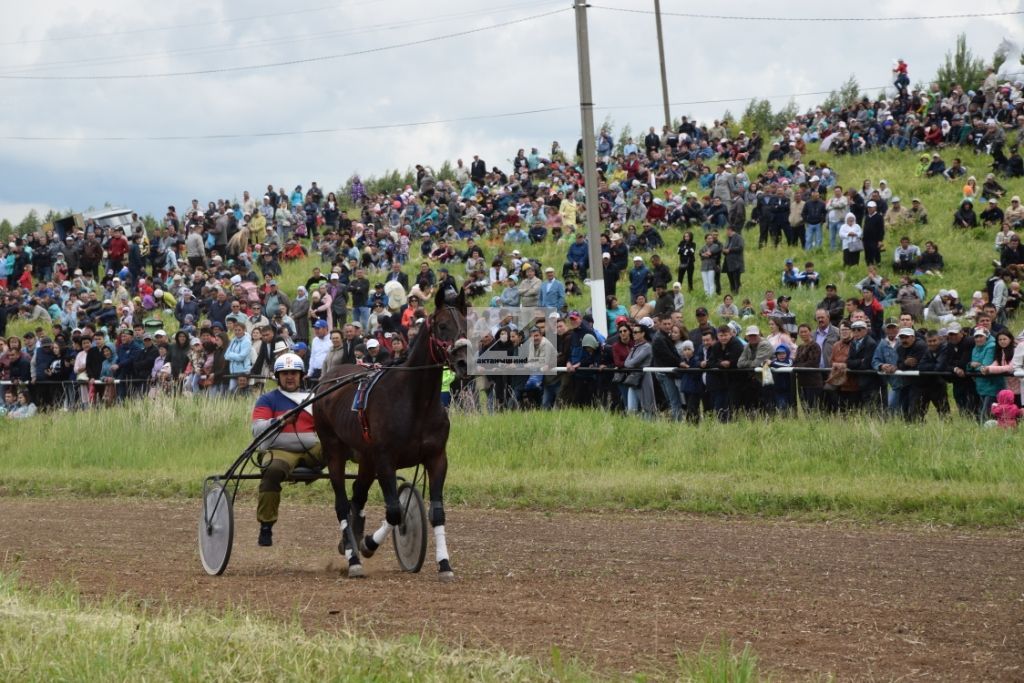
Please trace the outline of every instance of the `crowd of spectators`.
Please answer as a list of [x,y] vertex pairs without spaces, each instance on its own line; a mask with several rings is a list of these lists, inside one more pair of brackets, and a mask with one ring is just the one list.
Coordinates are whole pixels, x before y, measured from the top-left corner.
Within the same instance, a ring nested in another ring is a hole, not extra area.
[[[554,142],[549,152],[520,149],[507,168],[459,159],[448,180],[417,164],[414,185],[373,194],[356,177],[342,199],[318,187],[268,188],[261,194],[168,208],[159,227],[149,231],[137,216],[128,228],[109,228],[91,221],[66,234],[31,233],[0,247],[0,334],[12,318],[35,322],[35,330],[0,341],[0,380],[6,381],[5,412],[14,415],[57,406],[81,407],[164,393],[241,394],[270,376],[274,357],[289,350],[304,356],[311,382],[334,363],[400,363],[437,287],[461,287],[478,305],[550,307],[559,311],[557,364],[569,372],[540,378],[478,378],[467,394],[485,390],[490,407],[602,404],[652,416],[664,408],[677,419],[730,418],[738,411],[791,412],[799,399],[805,410],[889,410],[917,419],[929,405],[948,413],[947,382],[959,410],[985,417],[1003,387],[1020,399],[1018,338],[1005,328],[1020,302],[1024,208],[999,182],[1024,175],[1015,138],[1024,126],[1024,83],[1001,84],[990,75],[976,91],[920,92],[901,87],[896,97],[800,115],[766,141],[759,132],[730,135],[726,124],[700,125],[684,116],[678,127],[617,144],[605,129],[597,140],[602,267],[608,303],[608,337],[599,332],[588,312],[570,311],[566,298],[584,294],[590,267],[588,241],[581,227],[588,192],[583,188],[579,143],[572,159]],[[919,175],[961,187],[952,226],[994,228],[998,266],[968,304],[953,289],[927,293],[927,277],[941,274],[946,265],[935,240],[917,246],[898,231],[935,220],[917,197],[905,204],[886,181],[844,187],[830,159],[873,149],[923,153]],[[812,253],[842,250],[844,267],[869,270],[844,300],[829,283],[813,321],[797,321],[786,294],[738,304],[747,249],[782,244],[807,251],[803,267],[788,259],[780,271],[779,288],[822,288]],[[689,325],[684,322],[684,291],[692,292],[695,269],[708,298],[722,295],[721,272],[729,289],[712,322],[707,307],[696,307]],[[546,265],[522,252],[547,242],[567,243],[564,262]],[[288,261],[302,262],[310,276],[286,293],[278,281]],[[531,344],[517,329],[505,329],[484,343]],[[886,235],[901,235],[888,264],[882,256]],[[665,228],[681,227],[682,241],[667,246]],[[630,372],[651,365],[683,372]],[[752,178],[746,168],[763,160],[765,169]],[[985,165],[981,186],[968,167]],[[933,374],[902,376],[896,370],[925,370]],[[899,306],[899,319],[884,316],[889,305]]]

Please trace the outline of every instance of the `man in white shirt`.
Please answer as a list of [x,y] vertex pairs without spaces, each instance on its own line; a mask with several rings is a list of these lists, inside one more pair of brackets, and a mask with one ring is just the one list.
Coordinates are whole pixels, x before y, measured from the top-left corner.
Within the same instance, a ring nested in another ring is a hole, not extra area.
[[310,351],[308,377],[312,381],[317,381],[322,373],[323,369],[324,363],[331,349],[331,344],[328,333],[329,329],[328,324],[325,320],[317,320],[314,324],[314,336],[311,342],[311,347]]

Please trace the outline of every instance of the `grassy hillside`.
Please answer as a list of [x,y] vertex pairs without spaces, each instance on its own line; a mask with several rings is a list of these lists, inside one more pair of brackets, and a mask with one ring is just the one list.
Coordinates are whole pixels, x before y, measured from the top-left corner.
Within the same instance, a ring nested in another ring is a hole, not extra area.
[[[931,215],[929,226],[917,226],[903,231],[918,246],[930,239],[937,242],[947,264],[943,277],[922,276],[922,280],[931,295],[941,288],[956,289],[967,303],[973,290],[981,289],[992,268],[994,230],[980,228],[970,231],[955,230],[951,226],[953,213],[960,203],[962,183],[916,177],[918,153],[881,151],[853,157],[808,154],[805,160],[817,158],[832,164],[843,187],[859,187],[865,179],[870,179],[875,187],[883,178],[907,206],[912,197],[920,198]],[[792,258],[800,265],[806,260],[813,260],[824,281],[838,283],[840,297],[854,295],[852,285],[864,276],[866,267],[843,269],[841,252],[827,251],[827,235],[824,249],[814,252],[783,246],[757,250],[757,229],[744,232],[747,243],[746,272],[740,298],[749,297],[756,305],[767,288],[779,289],[779,280],[785,258]],[[541,245],[517,245],[525,254],[560,270],[569,244],[548,241]],[[320,262],[314,253],[309,260],[285,265],[281,282],[284,290],[290,295],[307,279],[311,268]],[[961,156],[970,173],[976,175],[980,185],[991,163],[990,156],[976,155],[965,149],[944,150],[947,162],[957,155]],[[822,291],[792,290],[794,310],[801,321],[812,319],[814,305],[824,296]],[[721,300],[705,298],[697,273],[694,293],[687,294],[686,323],[693,324],[692,311],[699,305],[716,306]],[[674,250],[683,232],[678,229],[667,229],[664,234],[666,245],[663,256],[674,273],[678,261]],[[900,235],[887,235],[882,272],[891,276],[891,257]],[[1001,180],[1009,195],[1024,194],[1024,179]],[[504,247],[507,255],[513,247],[484,240],[483,245],[488,259]],[[590,298],[570,297],[569,306],[586,309]],[[10,334],[22,334],[30,325],[15,321],[9,326]],[[419,259],[413,257],[405,269],[410,275],[418,269]],[[747,169],[752,179],[765,168],[763,163]],[[628,287],[620,281],[619,292],[624,304]],[[166,315],[168,331],[177,328],[172,316]],[[460,279],[466,274],[457,264],[451,271]],[[383,278],[370,273],[371,283]],[[477,305],[487,305],[483,298]],[[1008,206],[1008,198],[1000,206]]]

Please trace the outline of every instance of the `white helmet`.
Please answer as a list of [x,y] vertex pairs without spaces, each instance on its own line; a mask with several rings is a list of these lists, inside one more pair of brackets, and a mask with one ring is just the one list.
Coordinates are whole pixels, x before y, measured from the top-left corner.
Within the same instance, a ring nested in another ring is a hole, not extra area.
[[280,371],[295,371],[304,372],[305,368],[303,360],[297,355],[293,353],[285,353],[276,360],[274,366],[274,373],[275,377]]

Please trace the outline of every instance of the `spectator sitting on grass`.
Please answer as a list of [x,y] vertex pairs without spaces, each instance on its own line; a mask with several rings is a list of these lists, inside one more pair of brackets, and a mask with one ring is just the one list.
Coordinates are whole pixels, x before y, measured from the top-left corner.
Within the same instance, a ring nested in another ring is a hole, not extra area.
[[918,246],[911,244],[908,236],[902,236],[900,239],[900,246],[894,250],[893,261],[893,267],[895,272],[902,272],[911,273],[916,271],[919,262],[921,258],[921,251]]
[[979,215],[983,227],[1001,227],[1004,221],[1004,212],[999,208],[997,199],[993,197],[988,200],[986,207]]
[[36,405],[31,401],[28,391],[22,390],[18,394],[16,407],[8,411],[7,416],[12,419],[23,419],[32,417],[36,415],[37,411]]
[[974,210],[973,205],[970,199],[964,199],[961,203],[959,208],[954,214],[952,224],[954,228],[968,229],[978,227],[978,220]]
[[784,286],[795,288],[800,284],[801,278],[801,274],[795,267],[792,259],[786,259],[781,276],[781,281]]
[[940,154],[936,152],[932,154],[931,161],[925,169],[924,174],[927,177],[945,177],[944,175],[947,169],[944,162],[941,158]]
[[815,269],[814,263],[811,261],[807,261],[804,266],[804,270],[799,273],[799,283],[801,287],[814,288],[818,286],[820,279],[820,275]]
[[914,198],[910,209],[909,212],[910,219],[912,223],[920,225],[928,225],[928,216],[927,211],[920,199]]

